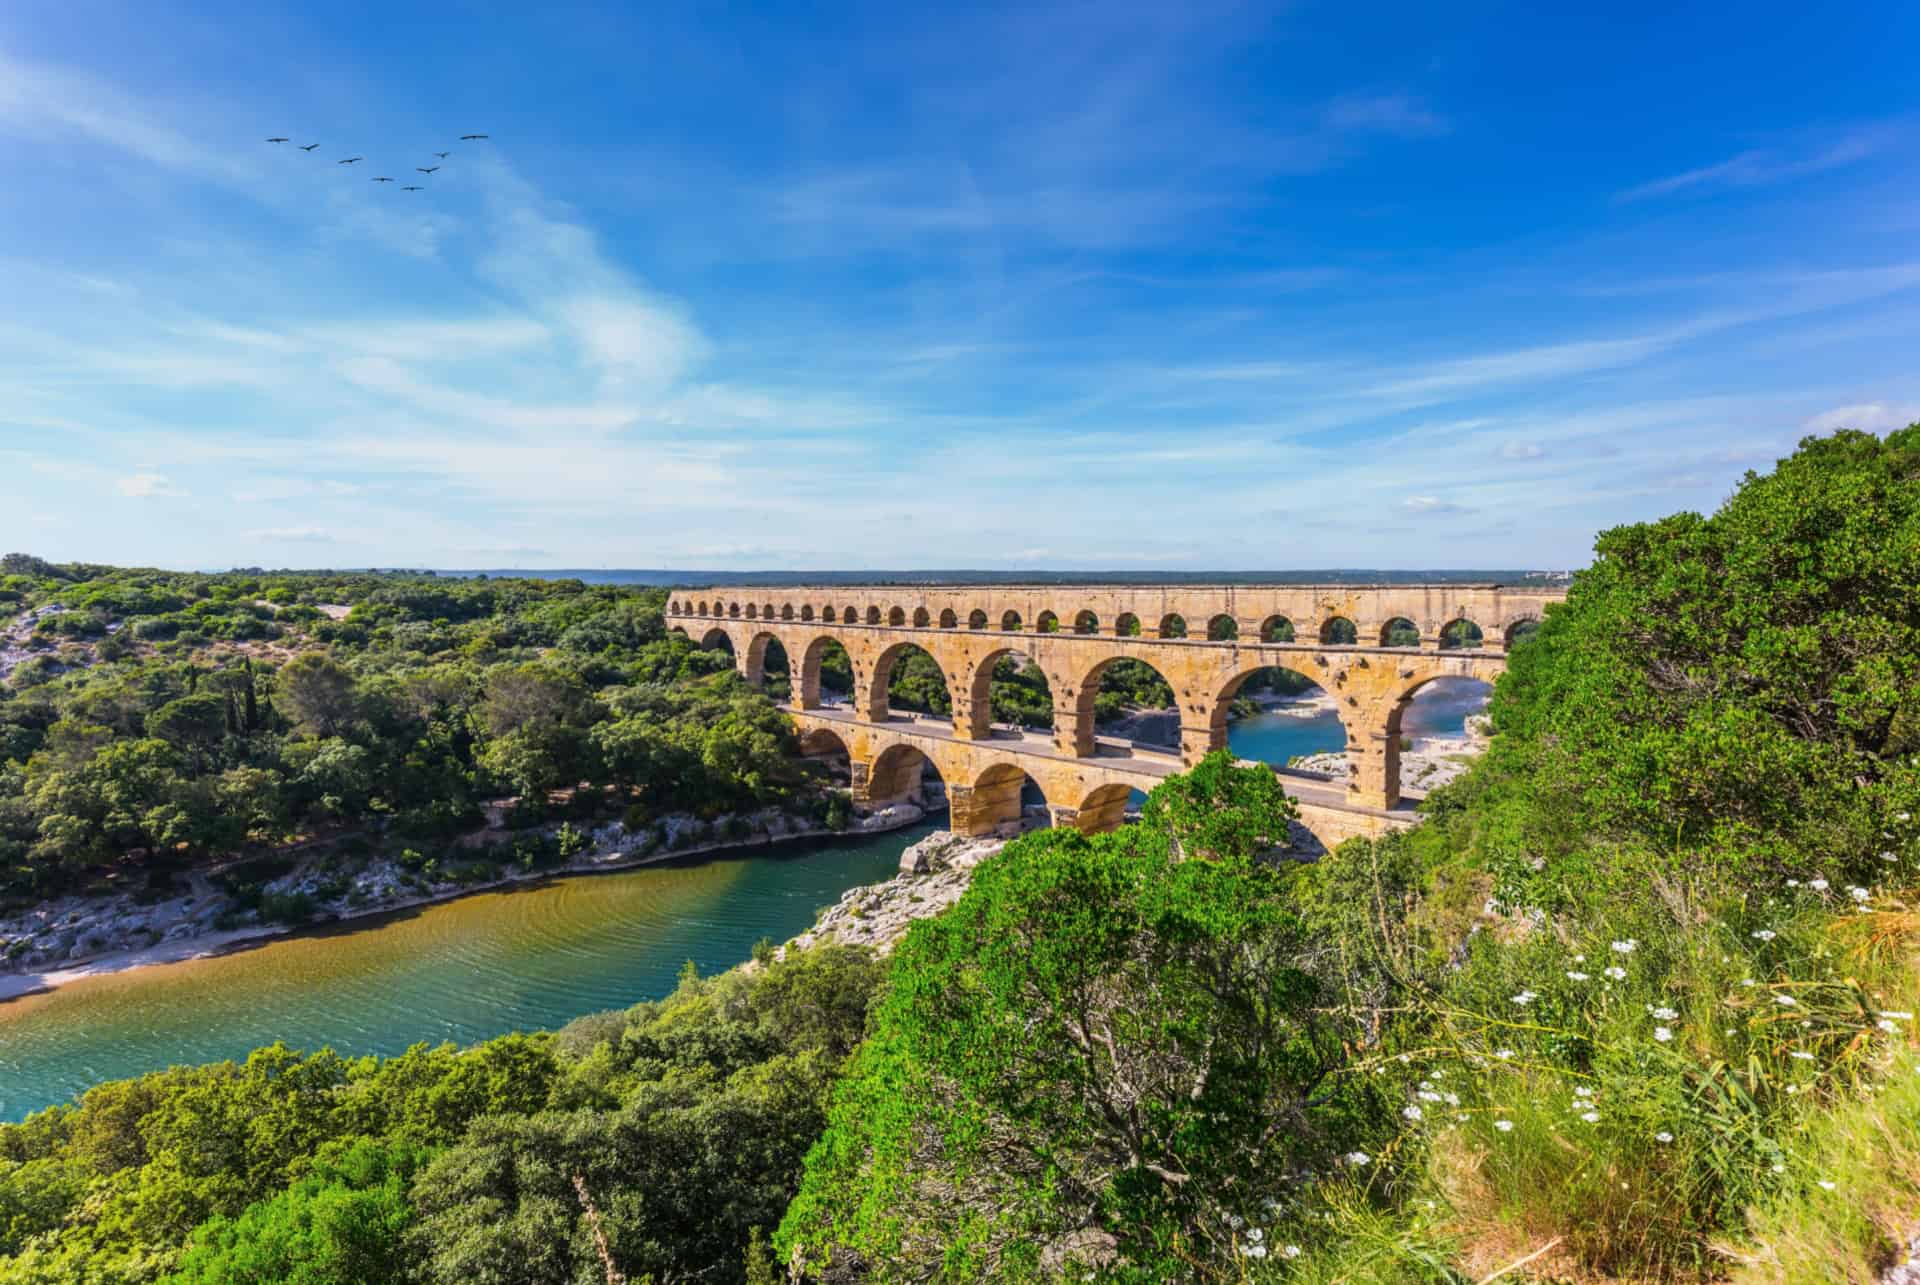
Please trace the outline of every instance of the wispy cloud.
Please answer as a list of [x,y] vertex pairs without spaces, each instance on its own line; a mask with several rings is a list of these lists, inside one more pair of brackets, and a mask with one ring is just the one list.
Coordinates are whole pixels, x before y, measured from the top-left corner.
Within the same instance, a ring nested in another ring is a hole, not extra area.
[[1620,202],[1632,202],[1697,190],[1761,187],[1786,182],[1855,164],[1885,149],[1900,137],[1899,130],[1879,127],[1857,131],[1809,149],[1788,152],[1778,149],[1751,149],[1719,162],[1662,178],[1624,190],[1615,199]]
[[121,478],[114,485],[120,495],[131,498],[154,498],[183,496],[187,493],[176,486],[164,475],[158,473],[144,472]]
[[1806,421],[1804,427],[1809,433],[1826,434],[1845,428],[1874,433],[1884,433],[1920,422],[1920,403],[1868,402],[1838,407],[1813,416]]
[[1446,120],[1415,97],[1404,93],[1347,95],[1336,98],[1325,109],[1324,118],[1326,125],[1335,131],[1351,133],[1380,133],[1406,138],[1435,136],[1446,133],[1450,127]]

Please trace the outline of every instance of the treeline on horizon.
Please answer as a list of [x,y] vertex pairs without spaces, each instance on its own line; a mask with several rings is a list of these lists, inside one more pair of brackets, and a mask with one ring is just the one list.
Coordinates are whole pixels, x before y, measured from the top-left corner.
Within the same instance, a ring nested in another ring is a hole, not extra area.
[[1749,476],[1718,512],[1613,529],[1494,689],[1492,748],[1461,780],[1428,797],[1425,824],[1303,863],[1272,858],[1296,811],[1271,774],[1216,755],[1152,793],[1138,823],[1098,837],[1054,829],[1026,835],[980,865],[958,905],[917,925],[888,960],[845,948],[789,953],[554,1032],[357,1061],[269,1048],[247,1060],[117,1081],[0,1131],[0,1282],[524,1282],[1097,1280],[1117,1282],[1872,1281],[1902,1256],[1920,1198],[1920,823],[1920,425],[1880,438],[1850,431],[1808,440],[1769,474]]

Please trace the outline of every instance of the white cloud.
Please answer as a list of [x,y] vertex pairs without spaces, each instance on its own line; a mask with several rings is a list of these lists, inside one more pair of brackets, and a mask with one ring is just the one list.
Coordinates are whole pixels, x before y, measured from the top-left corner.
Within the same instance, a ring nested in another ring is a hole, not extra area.
[[1500,455],[1504,458],[1512,460],[1534,460],[1542,458],[1546,453],[1543,447],[1537,443],[1517,440],[1504,443],[1500,449]]
[[1473,509],[1430,495],[1418,495],[1405,498],[1400,505],[1402,512],[1413,516],[1436,515],[1450,515],[1470,513]]
[[1845,428],[1874,433],[1885,433],[1920,421],[1920,403],[1897,404],[1882,402],[1872,402],[1838,407],[1809,418],[1803,426],[1809,433],[1826,434]]
[[1764,186],[1800,178],[1853,164],[1883,150],[1896,136],[1892,129],[1864,129],[1808,152],[1792,155],[1761,149],[1748,150],[1723,161],[1639,185],[1618,194],[1616,201],[1631,202],[1697,189],[1742,188]]
[[149,472],[142,472],[122,478],[115,482],[116,490],[123,496],[133,498],[154,498],[183,496],[187,494],[173,485],[165,475]]

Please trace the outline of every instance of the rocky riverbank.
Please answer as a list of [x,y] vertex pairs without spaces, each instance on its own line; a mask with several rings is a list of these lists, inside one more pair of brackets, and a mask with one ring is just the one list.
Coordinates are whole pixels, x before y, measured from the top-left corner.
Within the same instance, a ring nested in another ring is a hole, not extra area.
[[[1490,728],[1484,715],[1476,715],[1466,719],[1466,732],[1457,736],[1435,736],[1415,738],[1411,748],[1402,750],[1400,757],[1401,789],[1426,791],[1448,784],[1463,774],[1477,756],[1485,751]],[[1296,756],[1287,767],[1322,774],[1332,780],[1345,780],[1350,769],[1344,752]]]
[[970,883],[973,870],[980,862],[1002,850],[1008,838],[969,837],[942,830],[909,847],[902,855],[899,875],[885,882],[852,889],[824,912],[813,928],[795,938],[781,949],[803,949],[822,944],[858,945],[887,953],[902,939],[915,920],[935,916],[959,900]]
[[[708,822],[685,814],[670,815],[633,831],[618,821],[574,832],[578,850],[557,863],[487,867],[488,862],[448,871],[405,850],[343,861],[336,852],[308,857],[243,897],[200,873],[190,874],[185,892],[158,900],[133,894],[61,897],[0,919],[0,1000],[55,987],[88,976],[215,954],[245,941],[290,931],[307,923],[339,922],[445,900],[525,880],[619,869],[837,833],[877,833],[912,825],[926,814],[917,805],[900,804],[854,818],[844,831],[830,830],[807,817],[769,809]],[[563,823],[517,832],[513,836],[555,840]],[[290,914],[288,923],[271,920],[274,911]]]

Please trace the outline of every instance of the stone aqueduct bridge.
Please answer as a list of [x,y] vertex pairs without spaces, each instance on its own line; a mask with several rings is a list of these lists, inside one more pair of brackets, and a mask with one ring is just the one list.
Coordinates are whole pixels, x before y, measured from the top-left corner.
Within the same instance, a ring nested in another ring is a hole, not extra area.
[[[1564,596],[1557,590],[1489,585],[1319,586],[843,586],[676,591],[668,605],[669,624],[707,647],[726,642],[747,679],[760,681],[769,644],[780,642],[792,672],[790,711],[810,752],[846,749],[857,803],[879,804],[912,794],[929,759],[947,784],[953,830],[981,834],[1019,817],[1022,777],[1033,778],[1058,822],[1095,832],[1119,824],[1131,788],[1145,789],[1227,743],[1227,709],[1247,677],[1268,666],[1301,672],[1330,693],[1346,733],[1350,773],[1344,785],[1309,773],[1279,771],[1310,829],[1327,844],[1409,822],[1399,787],[1400,719],[1410,697],[1433,679],[1454,676],[1490,681],[1502,672],[1512,639]],[[1151,665],[1174,690],[1181,723],[1178,755],[1094,735],[1094,702],[1103,670],[1122,657]],[[989,687],[995,663],[1012,652],[1040,667],[1054,697],[1054,728],[1050,735],[997,730],[991,726]],[[925,649],[944,672],[953,709],[951,720],[890,712],[887,692],[893,666],[910,646]],[[835,640],[844,647],[853,668],[852,709],[822,707],[820,682],[822,658]],[[1387,646],[1388,637],[1406,638],[1410,624],[1420,638],[1416,646]]]

